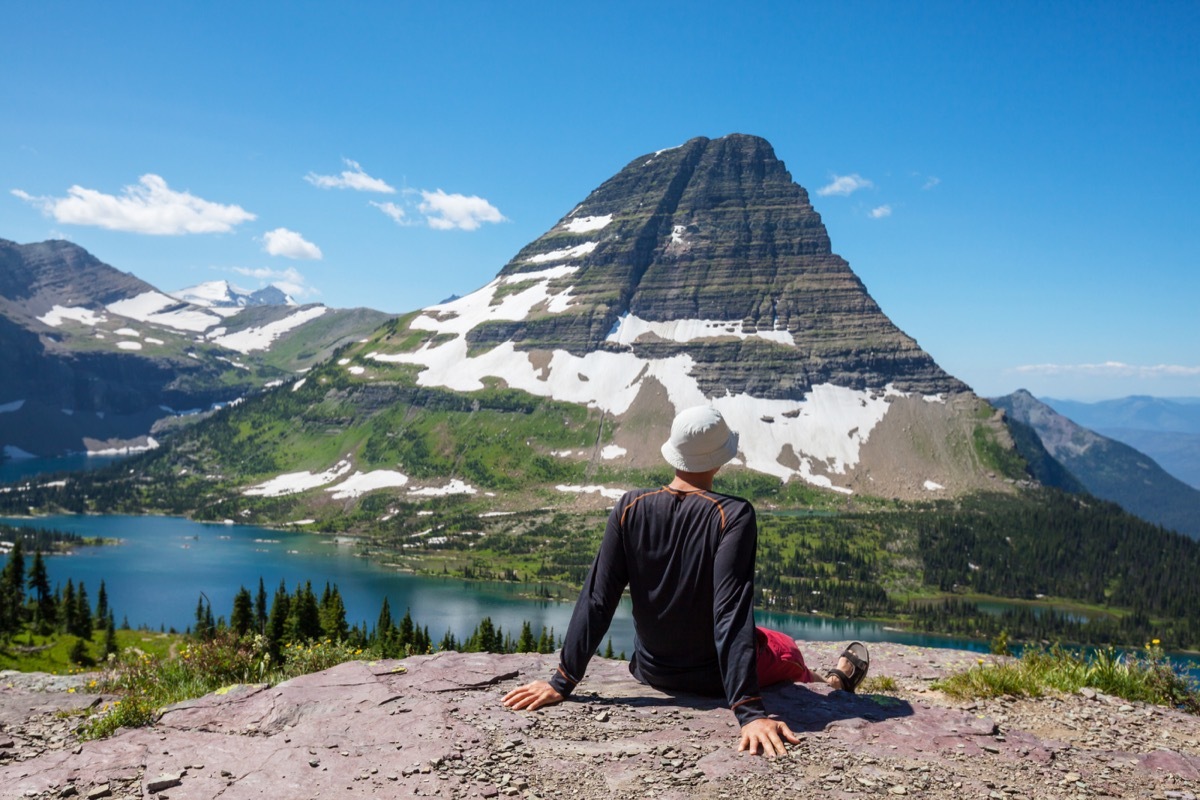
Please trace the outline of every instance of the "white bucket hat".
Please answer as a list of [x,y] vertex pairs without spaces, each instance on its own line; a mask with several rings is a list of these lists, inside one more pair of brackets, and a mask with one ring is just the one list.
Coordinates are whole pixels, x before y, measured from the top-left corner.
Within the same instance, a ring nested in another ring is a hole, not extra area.
[[667,462],[679,470],[696,473],[705,472],[719,467],[737,455],[738,434],[730,430],[719,411],[710,406],[700,406],[683,410],[674,418],[670,438],[661,446],[661,451]]

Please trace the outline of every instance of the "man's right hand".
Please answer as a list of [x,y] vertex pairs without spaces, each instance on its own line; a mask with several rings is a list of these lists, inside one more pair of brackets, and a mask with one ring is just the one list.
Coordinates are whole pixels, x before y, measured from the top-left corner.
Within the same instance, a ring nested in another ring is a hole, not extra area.
[[792,744],[797,744],[799,739],[784,722],[770,719],[763,718],[752,721],[741,728],[741,736],[738,748],[739,752],[748,750],[751,755],[757,755],[761,746],[764,756],[783,756],[787,754],[783,739]]
[[514,689],[505,695],[502,700],[503,705],[514,710],[534,710],[541,707],[555,704],[563,701],[564,697],[546,681],[538,680]]

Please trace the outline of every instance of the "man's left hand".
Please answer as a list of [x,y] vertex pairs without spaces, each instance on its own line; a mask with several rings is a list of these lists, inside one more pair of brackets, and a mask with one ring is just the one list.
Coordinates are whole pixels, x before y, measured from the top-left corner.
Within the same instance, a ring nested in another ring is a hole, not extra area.
[[561,702],[565,698],[546,681],[538,680],[514,689],[505,695],[502,700],[503,705],[514,710],[526,709],[531,710]]
[[800,740],[783,721],[762,718],[752,721],[741,728],[741,735],[738,751],[748,751],[753,755],[757,755],[761,746],[764,756],[782,756],[787,754],[783,739],[792,744],[797,744]]

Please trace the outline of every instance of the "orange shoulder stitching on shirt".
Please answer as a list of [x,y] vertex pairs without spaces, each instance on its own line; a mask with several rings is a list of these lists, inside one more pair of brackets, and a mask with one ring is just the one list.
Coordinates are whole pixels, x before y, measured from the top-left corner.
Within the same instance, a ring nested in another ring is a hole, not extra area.
[[699,496],[715,504],[720,512],[721,520],[721,527],[723,531],[726,526],[726,518],[724,509],[719,500],[710,496],[706,493],[698,493]]
[[623,509],[620,519],[620,526],[623,527],[626,514],[630,508],[642,499],[652,496],[656,494],[669,491],[670,490],[665,487],[655,491],[640,495],[636,498]]

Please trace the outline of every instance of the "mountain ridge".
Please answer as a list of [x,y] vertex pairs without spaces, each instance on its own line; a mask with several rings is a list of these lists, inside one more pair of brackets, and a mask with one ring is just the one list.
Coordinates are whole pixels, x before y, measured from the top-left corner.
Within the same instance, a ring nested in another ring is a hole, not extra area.
[[1194,539],[1200,539],[1200,492],[1167,473],[1151,457],[1129,446],[1078,424],[1037,399],[1025,389],[1010,395],[991,399],[992,403],[1035,431],[1047,451],[1093,495],[1117,503],[1130,512],[1146,520],[1180,532]]

